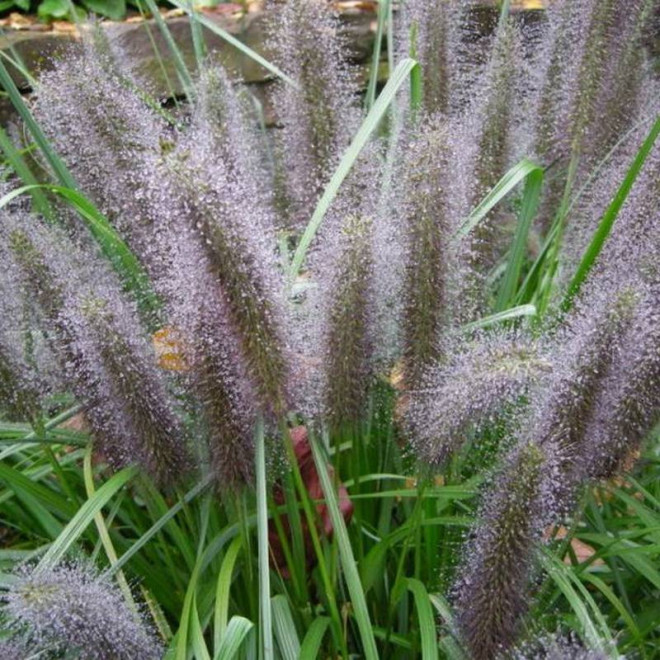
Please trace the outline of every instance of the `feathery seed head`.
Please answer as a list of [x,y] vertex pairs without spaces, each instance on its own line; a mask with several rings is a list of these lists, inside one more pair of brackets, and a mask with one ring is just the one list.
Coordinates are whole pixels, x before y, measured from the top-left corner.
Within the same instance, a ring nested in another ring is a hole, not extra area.
[[211,465],[218,485],[224,488],[237,487],[251,481],[253,461],[253,426],[258,410],[263,406],[257,384],[249,371],[240,333],[234,321],[230,303],[209,261],[208,247],[204,245],[193,227],[182,227],[181,238],[177,243],[169,281],[170,321],[176,329],[185,352],[188,369],[183,376],[184,386],[194,398],[193,413],[201,421],[197,436],[205,438]]
[[[5,268],[0,274],[0,317],[2,321],[0,328],[0,415],[7,415],[8,419],[36,423],[40,418],[43,397],[51,391],[51,386],[57,382],[50,370],[52,357],[44,346],[41,337],[35,332],[34,321],[25,303],[15,274],[11,268]],[[12,264],[12,259],[3,246],[0,250],[0,261],[6,266]]]
[[372,263],[369,238],[371,221],[367,218],[356,216],[347,216],[342,227],[343,250],[338,253],[337,268],[329,290],[332,299],[329,304],[325,342],[325,409],[328,422],[333,429],[352,428],[363,419],[366,403],[366,398],[371,381],[373,367],[370,328],[370,297],[369,293]]
[[626,463],[626,459],[635,453],[641,442],[660,419],[660,278],[646,285],[642,290],[634,310],[634,315],[623,330],[619,348],[602,383],[599,393],[594,403],[592,415],[585,425],[585,439],[581,451],[580,462],[584,476],[588,478],[610,478]]
[[474,341],[463,339],[446,344],[446,361],[428,368],[418,389],[410,391],[405,423],[406,430],[416,454],[425,464],[440,465],[474,432],[495,421],[497,417],[510,412],[521,402],[535,383],[552,369],[551,358],[544,353],[539,344],[520,334],[503,334],[485,333]]
[[25,645],[20,640],[14,639],[2,639],[0,642],[0,656],[5,660],[25,660],[26,657],[29,657],[29,652]]
[[151,342],[143,331],[134,305],[125,300],[116,278],[93,252],[71,242],[67,235],[53,227],[40,226],[35,222],[25,222],[21,229],[9,229],[9,246],[15,257],[27,297],[38,307],[46,322],[45,328],[51,346],[61,365],[66,383],[86,409],[86,415],[95,437],[104,454],[114,465],[142,464],[160,483],[181,476],[187,463],[181,424],[162,373],[157,370]]
[[414,143],[408,146],[403,174],[403,196],[400,221],[403,225],[405,274],[401,295],[404,301],[403,319],[404,375],[407,387],[413,388],[418,385],[422,372],[439,358],[441,331],[446,327],[451,315],[448,287],[452,261],[449,244],[452,226],[449,170],[451,157],[447,129],[441,119],[430,121],[423,127]]
[[5,610],[12,624],[27,641],[27,645],[35,651],[50,647],[63,653],[83,654],[90,660],[157,660],[163,653],[159,643],[140,617],[129,609],[119,590],[108,576],[99,574],[90,565],[79,563],[62,565],[39,571],[22,569],[18,574],[18,580],[10,589],[6,597]]
[[276,160],[282,180],[276,181],[278,204],[283,211],[289,226],[304,226],[311,215],[316,200],[335,168],[343,151],[347,147],[355,132],[359,119],[357,88],[346,67],[338,34],[338,25],[327,2],[323,0],[292,0],[279,9],[273,27],[272,42],[276,63],[298,83],[298,89],[280,82],[273,99],[276,114],[283,127],[278,132],[276,147]]
[[515,660],[606,660],[612,656],[604,650],[587,648],[572,636],[566,637],[557,635],[549,637],[543,637],[521,645],[512,650],[506,657]]
[[[259,406],[267,413],[281,413],[286,406],[289,368],[286,341],[287,311],[283,301],[284,281],[275,259],[275,235],[273,215],[268,202],[259,191],[259,178],[248,175],[246,158],[241,160],[237,149],[226,151],[224,160],[213,151],[214,141],[186,150],[186,144],[171,157],[170,172],[177,168],[173,188],[185,227],[180,227],[183,237],[197,244],[182,248],[198,255],[213,277],[203,279],[210,286],[205,292],[212,297],[214,289],[227,317],[225,322],[233,325],[232,331],[239,340],[246,371],[253,383]],[[183,273],[171,273],[174,278],[188,278],[187,290],[196,285]],[[188,302],[184,309],[195,316],[194,310]],[[184,161],[180,158],[182,151],[190,154]]]
[[523,441],[537,443],[541,446],[551,448],[561,469],[561,475],[553,483],[553,498],[557,515],[571,510],[584,479],[586,465],[591,459],[584,453],[588,442],[587,428],[607,377],[621,349],[621,340],[635,315],[640,301],[639,291],[631,278],[617,281],[594,275],[585,287],[570,316],[554,337],[549,339],[552,350],[554,367],[552,372],[539,381],[537,388],[530,395],[531,407],[521,430]]
[[459,3],[442,0],[429,4],[423,0],[413,0],[405,4],[406,19],[403,29],[404,39],[407,45],[406,54],[412,54],[422,67],[423,75],[423,107],[426,114],[447,113],[450,109],[450,103],[455,102],[457,93],[455,76],[458,65],[457,59],[460,48],[461,25],[465,8]]
[[525,611],[530,573],[533,563],[533,550],[543,528],[544,484],[549,467],[549,456],[543,448],[533,442],[515,448],[507,458],[503,467],[486,495],[477,526],[467,546],[464,563],[455,587],[457,620],[458,629],[474,660],[490,660],[514,644],[521,614]]
[[[113,462],[126,463],[138,462],[160,484],[169,484],[182,478],[189,466],[182,423],[176,412],[176,406],[162,375],[158,370],[147,338],[141,335],[134,321],[116,304],[112,310],[107,301],[94,298],[81,301],[79,311],[87,328],[85,340],[90,343],[89,351],[83,350],[79,356],[80,360],[99,361],[106,387],[123,422],[121,430],[111,425],[108,430],[120,430],[121,438],[117,439],[105,434],[105,428],[97,430],[96,436],[103,450]],[[118,444],[128,455],[118,455]],[[87,390],[90,383],[81,384]]]
[[[167,253],[161,249],[166,242],[158,243],[153,240],[170,218],[172,212],[159,164],[166,139],[171,139],[171,130],[140,95],[139,86],[108,54],[88,45],[81,54],[75,54],[65,58],[51,71],[41,76],[34,111],[35,117],[81,189],[97,206],[140,260],[157,287],[167,263]],[[78,224],[75,220],[69,223],[74,227]]]

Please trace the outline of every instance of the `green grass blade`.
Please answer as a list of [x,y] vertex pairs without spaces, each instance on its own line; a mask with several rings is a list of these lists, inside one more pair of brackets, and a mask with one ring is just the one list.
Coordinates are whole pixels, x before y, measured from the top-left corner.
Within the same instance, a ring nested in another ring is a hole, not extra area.
[[[282,433],[293,480],[302,507],[316,557],[318,561],[318,568],[321,579],[323,594],[330,614],[333,638],[336,644],[342,651],[342,656],[348,656],[347,641],[343,632],[343,621],[339,610],[334,581],[330,574],[330,568],[325,561],[326,557],[320,538],[318,522],[318,512],[313,503],[302,476],[301,469],[296,456],[292,440],[287,427],[282,426]],[[306,552],[303,547],[303,558]]]
[[202,74],[204,61],[206,54],[206,46],[198,17],[198,13],[194,10],[192,0],[186,0],[186,10],[189,14],[190,18],[190,23],[191,33],[196,61],[198,75]]
[[95,515],[107,504],[109,500],[133,478],[138,474],[138,467],[132,466],[123,469],[115,474],[88,499],[70,521],[39,562],[36,570],[44,570],[58,563],[94,519]]
[[227,629],[228,621],[229,604],[232,578],[237,558],[242,546],[242,539],[238,536],[231,543],[223,559],[218,576],[216,591],[214,618],[214,649],[216,653],[219,651],[222,639]]
[[246,618],[239,616],[234,616],[230,621],[221,643],[220,647],[214,657],[214,660],[235,660],[238,656],[239,651],[242,645],[254,627],[254,624]]
[[[183,56],[171,33],[156,4],[155,0],[144,0],[172,54],[175,68],[182,86],[187,97],[192,100],[194,97],[194,85]],[[185,7],[180,8],[185,9]]]
[[270,591],[270,570],[268,532],[268,511],[265,454],[265,441],[263,420],[259,419],[255,433],[255,445],[256,471],[257,485],[256,489],[257,503],[257,520],[260,610],[260,637],[263,654],[263,660],[273,660],[274,656]]
[[593,237],[585,252],[576,272],[569,285],[568,290],[562,304],[562,310],[567,311],[571,306],[574,299],[597,259],[609,235],[621,209],[627,198],[647,158],[651,151],[660,132],[660,117],[658,117],[635,157],[613,200],[605,212]]
[[[236,48],[245,55],[288,84],[297,88],[299,85],[276,66],[268,61],[260,55],[204,15],[191,8],[178,0],[168,0],[170,4],[186,12],[203,26]],[[146,0],[150,3],[154,0]]]
[[[423,101],[424,89],[423,73],[421,65],[411,72],[410,81],[410,105],[414,117],[416,112],[420,109]],[[409,56],[413,59],[417,60],[417,46],[419,27],[416,21],[410,28],[410,45]]]
[[18,56],[18,54],[12,46],[11,49],[14,56],[7,54],[4,50],[0,50],[0,56],[10,64],[25,78],[27,83],[33,90],[37,88],[38,84],[36,80],[28,70]]
[[334,486],[328,472],[324,455],[316,439],[310,437],[310,443],[316,468],[319,476],[326,504],[331,520],[338,545],[340,560],[345,580],[351,599],[362,642],[364,655],[367,660],[378,660],[378,654],[365,596],[358,571],[345,522],[338,505],[337,497]]
[[535,306],[531,304],[524,304],[488,316],[473,322],[464,325],[461,329],[468,331],[488,327],[495,324],[523,317],[533,317],[537,315],[537,310]]
[[40,474],[11,466],[4,460],[0,465],[0,481],[4,482],[11,490],[23,492],[46,509],[51,512],[63,518],[71,516],[75,510],[75,506],[64,497],[38,481]]
[[19,470],[0,462],[0,478],[15,495],[27,512],[49,538],[57,538],[63,529],[62,523],[58,521],[51,512],[53,505],[48,500],[51,492],[42,485],[35,483]]
[[542,169],[531,161],[527,159],[523,159],[509,170],[498,182],[493,188],[475,208],[466,219],[456,233],[458,238],[468,235],[481,220],[524,179],[534,172]]
[[515,298],[523,262],[526,253],[529,231],[538,208],[543,184],[544,174],[543,170],[539,168],[529,173],[527,177],[519,218],[513,244],[502,283],[499,291],[495,310],[499,312],[507,309],[512,305]]
[[[589,642],[592,647],[604,650],[613,649],[614,647],[607,623],[592,597],[573,572],[571,568],[567,566],[547,549],[543,548],[541,552],[541,563],[548,574],[565,597],[573,610],[580,624],[580,632]],[[594,616],[589,613],[590,608]]]
[[130,548],[126,551],[110,569],[111,573],[121,568],[134,556],[172,520],[185,506],[196,498],[210,486],[212,480],[212,476],[206,476],[202,481],[189,491],[186,494],[181,500],[174,505],[143,534],[137,540],[132,543]]
[[198,554],[197,560],[189,580],[184,599],[184,602],[180,618],[180,625],[176,635],[175,660],[187,660],[189,653],[189,646],[195,644],[191,634],[189,644],[189,633],[194,628],[193,614],[196,609],[197,590],[199,578],[201,571],[202,555]]
[[365,107],[368,113],[375,103],[381,52],[385,26],[387,24],[390,11],[391,0],[384,0],[378,3],[378,20],[376,33],[372,55],[371,67],[365,100]]
[[437,660],[438,656],[438,650],[436,628],[430,598],[425,586],[418,579],[408,578],[406,583],[408,589],[413,595],[417,611],[421,638],[421,655],[423,660]]
[[[38,182],[29,167],[7,135],[4,129],[0,128],[0,147],[4,153],[10,166],[25,185],[37,186]],[[34,204],[34,209],[48,220],[52,222],[54,218],[52,210],[47,198],[40,188],[34,188],[30,191]]]
[[199,616],[197,605],[193,598],[191,612],[191,632],[192,644],[196,660],[212,660],[207,648]]
[[61,185],[73,189],[77,188],[75,181],[63,162],[53,149],[45,135],[31,113],[1,59],[0,60],[0,83],[7,93],[14,107],[24,122],[29,131],[32,135],[37,145],[44,155]]
[[[48,431],[57,427],[78,414],[84,410],[84,405],[77,404],[54,417],[44,424],[42,431]],[[31,431],[20,439],[24,442],[39,442],[39,436],[40,434],[35,431]],[[89,444],[86,441],[84,445]]]
[[301,650],[300,643],[289,604],[289,602],[285,596],[280,594],[271,599],[271,604],[273,616],[273,621],[275,637],[281,657],[285,660],[298,660]]
[[510,11],[511,0],[502,0],[500,12],[498,22],[498,31],[502,30],[508,19]]
[[641,645],[643,643],[643,639],[638,627],[634,619],[620,600],[605,582],[587,570],[581,573],[580,579],[588,582],[595,586],[613,606],[619,614],[629,630],[634,639]]
[[330,625],[330,618],[326,617],[317,617],[311,624],[307,630],[300,649],[300,658],[316,658],[320,657],[320,650],[323,639]]
[[303,264],[307,251],[319,228],[324,217],[335,197],[341,185],[349,173],[363,148],[368,142],[395,97],[397,92],[415,68],[419,66],[414,60],[407,58],[400,62],[357,132],[351,144],[343,156],[335,172],[327,185],[301,238],[292,261],[290,273],[290,281],[294,282]]
[[[104,548],[107,557],[111,566],[113,566],[117,563],[118,559],[117,553],[112,542],[105,520],[100,509],[94,516],[94,520],[99,536]],[[85,453],[83,465],[83,474],[87,499],[92,498],[96,492],[92,464],[92,447],[90,444]],[[137,613],[138,610],[128,583],[122,571],[117,569],[116,574],[116,578],[123,595],[128,605]]]
[[446,625],[453,626],[453,617],[450,606],[442,595],[438,594],[430,594],[428,598]]

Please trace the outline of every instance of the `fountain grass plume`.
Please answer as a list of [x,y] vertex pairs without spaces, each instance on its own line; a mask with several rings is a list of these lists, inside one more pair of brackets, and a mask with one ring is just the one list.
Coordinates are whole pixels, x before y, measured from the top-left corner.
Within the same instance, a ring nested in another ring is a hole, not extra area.
[[533,550],[544,526],[546,501],[545,482],[552,473],[551,458],[547,448],[532,442],[521,444],[510,453],[485,496],[476,528],[466,546],[464,559],[455,587],[456,626],[473,660],[490,660],[508,649],[515,641],[521,615],[526,609],[529,580],[533,564]]
[[[198,85],[199,97],[188,131],[178,133],[168,130],[120,75],[107,55],[89,46],[82,56],[62,65],[42,80],[37,113],[66,155],[72,148],[73,170],[85,190],[102,197],[102,209],[107,212],[145,265],[172,307],[172,265],[178,242],[185,239],[199,242],[226,301],[225,306],[237,327],[260,402],[270,410],[282,411],[285,399],[286,366],[280,329],[282,310],[277,301],[278,288],[284,287],[274,259],[274,222],[268,194],[262,192],[263,169],[257,158],[258,149],[249,149],[256,139],[230,80],[222,68],[209,64]],[[101,96],[118,100],[108,109],[100,102]],[[64,128],[64,118],[73,116],[73,127]]]
[[6,660],[25,660],[29,653],[24,644],[18,640],[10,639],[0,639],[0,656]]
[[634,0],[625,4],[620,3],[614,7],[614,13],[607,36],[608,44],[608,54],[602,65],[605,69],[603,80],[607,80],[607,84],[601,84],[594,102],[596,120],[590,128],[587,150],[596,159],[603,156],[616,141],[618,137],[630,127],[644,102],[643,87],[658,87],[650,79],[643,46],[643,38],[647,27],[651,24],[653,11],[657,4],[656,0]]
[[192,150],[200,143],[206,143],[212,139],[215,158],[224,162],[234,171],[237,180],[258,180],[261,184],[254,192],[264,197],[261,203],[271,203],[271,192],[268,186],[262,185],[269,175],[263,159],[264,146],[262,142],[265,138],[259,134],[254,110],[249,101],[249,92],[240,88],[219,63],[210,57],[202,71],[196,85],[196,100],[191,121],[191,132],[195,135],[188,141]]
[[191,223],[180,228],[171,266],[167,298],[169,302],[168,313],[170,325],[162,330],[178,348],[179,358],[173,366],[191,400],[190,413],[198,422],[195,431],[202,440],[196,451],[203,464],[209,459],[217,485],[222,489],[231,490],[251,481],[253,466],[253,425],[261,405],[258,385],[249,373],[241,337],[233,320],[230,304],[209,260],[208,247],[203,245],[197,229]]
[[406,18],[403,28],[407,53],[414,57],[421,65],[423,72],[423,111],[428,115],[439,113],[447,114],[456,109],[462,99],[458,98],[463,91],[457,78],[461,45],[461,40],[466,3],[457,3],[446,0],[429,3],[422,0],[413,0],[405,5]]
[[210,461],[216,484],[222,491],[229,492],[253,481],[254,452],[253,430],[257,415],[249,380],[239,372],[227,344],[223,342],[226,330],[217,327],[217,321],[210,316],[205,324],[202,319],[195,331],[189,387],[199,401]]
[[656,271],[654,281],[644,283],[634,310],[634,314],[622,335],[619,348],[602,382],[599,394],[594,403],[592,414],[585,427],[585,440],[581,449],[580,460],[584,477],[603,479],[611,477],[623,469],[628,469],[642,442],[660,420],[660,280]]
[[342,54],[343,45],[338,34],[338,24],[328,3],[323,0],[291,0],[281,7],[276,8],[276,18],[273,23],[271,41],[277,64],[298,84],[297,88],[281,83],[272,98],[276,116],[282,125],[276,137],[275,154],[277,168],[275,186],[279,209],[283,212],[286,226],[303,227],[311,216],[315,203],[336,167],[343,152],[348,146],[358,126],[360,114],[357,83],[352,78]]
[[400,211],[403,227],[405,275],[401,294],[404,301],[402,310],[403,362],[404,381],[407,388],[417,388],[424,371],[441,357],[442,330],[446,330],[451,317],[451,309],[448,290],[452,266],[452,256],[450,252],[450,239],[452,228],[451,205],[451,182],[448,175],[452,152],[447,129],[440,119],[425,124],[412,144],[407,144],[402,176],[402,207]]
[[316,245],[309,258],[309,276],[313,285],[306,294],[306,300],[298,314],[297,349],[307,367],[301,370],[303,409],[315,418],[323,420],[334,431],[354,432],[365,418],[369,391],[375,375],[379,351],[376,343],[384,338],[377,336],[380,329],[377,297],[380,292],[374,279],[382,228],[378,226],[377,213],[378,187],[381,180],[381,168],[377,148],[372,148],[364,152],[326,217]]
[[[520,91],[523,68],[522,41],[520,30],[510,18],[501,24],[495,35],[489,59],[480,78],[482,90],[476,93],[474,101],[467,108],[466,123],[474,122],[474,161],[470,166],[475,169],[470,176],[471,209],[475,207],[495,185],[511,165],[516,125],[520,119],[517,115],[517,107],[523,104]],[[488,273],[502,255],[505,237],[506,217],[501,209],[497,209],[477,225],[472,233],[474,268],[484,274]]]
[[499,28],[495,36],[489,60],[484,71],[482,81],[484,88],[483,97],[477,100],[478,126],[478,143],[475,179],[474,202],[477,203],[497,182],[505,172],[510,159],[512,133],[513,113],[518,97],[516,83],[521,71],[522,56],[521,49],[521,36],[516,25],[509,18]]
[[642,34],[652,19],[652,0],[634,0],[624,5],[611,0],[604,2],[585,0],[578,2],[564,0],[552,4],[548,11],[550,25],[541,52],[542,69],[538,99],[536,152],[548,162],[557,158],[568,160],[571,156],[589,160],[603,156],[611,145],[612,139],[629,125],[637,113],[643,81],[647,78],[647,70],[643,63]]
[[32,424],[37,421],[41,412],[40,400],[42,389],[33,379],[31,374],[24,364],[20,357],[12,354],[12,347],[7,347],[0,345],[0,409],[7,414],[10,419],[29,420]]
[[[42,414],[42,400],[50,390],[49,379],[43,377],[44,366],[41,362],[42,355],[38,355],[36,343],[28,313],[23,303],[15,276],[7,271],[0,274],[0,284],[3,294],[0,298],[0,317],[3,321],[0,331],[0,409],[10,419],[23,421],[27,420],[34,425],[38,423]],[[0,260],[5,264],[10,263],[10,258],[3,247],[0,251]]]
[[330,427],[336,431],[355,428],[364,418],[370,381],[373,377],[372,347],[369,330],[370,284],[372,261],[369,240],[371,219],[360,215],[348,215],[344,220],[341,227],[343,249],[337,252],[337,268],[331,282],[332,299],[329,303],[323,360],[325,364],[325,417]]
[[558,634],[553,636],[545,637],[519,645],[505,656],[511,660],[608,660],[612,653],[608,653],[603,649],[585,647],[572,635],[563,636]]
[[9,245],[22,279],[25,293],[41,312],[49,341],[62,367],[66,383],[84,406],[98,449],[115,466],[139,463],[160,483],[165,484],[184,475],[187,464],[183,429],[162,374],[157,370],[151,342],[142,329],[135,308],[123,298],[119,284],[98,257],[75,246],[64,233],[36,222],[23,222],[19,228],[9,227]]
[[[535,111],[532,120],[535,125],[534,152],[544,165],[553,164],[554,174],[549,175],[538,224],[544,232],[549,229],[565,195],[574,185],[581,185],[620,135],[640,117],[644,106],[649,105],[645,89],[657,88],[643,62],[642,34],[651,21],[649,2],[641,0],[623,4],[614,1],[600,2],[589,0],[574,2],[561,0],[548,8],[549,24],[547,34],[540,45],[537,69],[539,73],[533,105]],[[563,174],[573,172],[570,180]],[[657,104],[657,98],[650,103]]]
[[[99,299],[87,299],[80,304],[80,311],[84,317],[88,335],[87,341],[93,342],[95,351],[80,350],[80,360],[99,360],[111,396],[124,422],[119,430],[109,425],[96,435],[103,453],[119,465],[137,463],[161,485],[169,485],[182,479],[190,468],[185,432],[173,398],[168,392],[162,374],[157,370],[153,353],[144,349],[148,346],[146,338],[137,341],[135,319],[129,319],[125,308],[113,310],[107,302]],[[117,456],[117,443],[105,433],[106,429],[119,431],[125,456]]]
[[621,337],[638,308],[638,297],[630,280],[604,286],[597,278],[574,309],[571,317],[553,340],[554,346],[550,353],[553,367],[528,390],[530,407],[518,432],[519,440],[504,461],[504,466],[486,492],[485,503],[457,583],[457,601],[459,628],[474,658],[491,658],[504,651],[515,641],[516,630],[525,611],[527,586],[533,563],[534,545],[546,527],[571,510],[587,473],[589,459],[590,421],[621,346]]
[[594,286],[582,298],[565,324],[553,340],[553,371],[540,381],[535,392],[531,395],[532,405],[522,432],[523,437],[540,445],[555,448],[561,458],[563,477],[555,482],[555,495],[558,511],[561,506],[565,512],[570,511],[583,480],[581,476],[583,467],[581,462],[588,423],[608,370],[619,349],[622,332],[629,324],[637,303],[637,296],[632,282],[623,280],[616,286],[602,287]]
[[503,416],[511,415],[515,409],[525,403],[528,393],[541,378],[552,370],[552,356],[544,353],[539,342],[518,332],[485,333],[475,338],[458,338],[446,343],[446,359],[429,369],[420,382],[419,388],[408,392],[404,424],[416,455],[425,464],[440,465],[472,435]]
[[54,652],[93,660],[156,660],[162,656],[163,649],[143,618],[128,607],[120,591],[108,575],[100,574],[90,564],[78,562],[59,565],[39,572],[24,566],[18,571],[16,580],[5,597],[4,611],[13,629],[17,630],[19,643],[23,640],[30,653],[37,653],[48,647]]
[[91,45],[87,45],[80,54],[71,54],[51,71],[41,76],[34,111],[35,116],[81,188],[98,206],[141,258],[147,264],[151,237],[158,216],[151,212],[148,183],[145,170],[153,169],[166,141],[168,127],[135,91],[137,85],[128,85],[110,57]]
[[573,46],[572,59],[572,71],[564,77],[564,111],[559,118],[561,129],[560,140],[565,143],[568,155],[580,155],[584,145],[585,131],[594,118],[595,100],[601,85],[604,71],[602,65],[603,59],[607,57],[607,49],[610,41],[608,31],[614,16],[615,0],[598,1],[582,2],[579,18],[582,29],[579,38]]
[[275,221],[269,198],[260,191],[260,179],[237,149],[223,145],[236,145],[242,134],[242,123],[236,121],[226,125],[227,136],[211,140],[206,139],[205,124],[202,120],[171,155],[169,163],[173,193],[180,209],[179,228],[188,239],[196,242],[213,279],[206,281],[222,300],[223,309],[241,346],[240,350],[259,405],[265,413],[281,414],[286,408],[289,366],[286,341],[287,311],[284,300],[284,278],[276,261]]

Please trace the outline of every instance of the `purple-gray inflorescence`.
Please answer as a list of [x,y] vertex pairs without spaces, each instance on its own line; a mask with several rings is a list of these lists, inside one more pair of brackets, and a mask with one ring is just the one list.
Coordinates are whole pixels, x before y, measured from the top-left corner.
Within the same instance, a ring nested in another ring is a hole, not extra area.
[[457,339],[445,344],[445,361],[427,370],[416,389],[412,390],[405,418],[407,431],[416,454],[427,464],[440,465],[472,436],[504,415],[511,416],[518,406],[525,403],[527,394],[540,379],[553,370],[552,356],[543,350],[539,343],[519,333],[484,334],[480,337]]
[[517,636],[521,614],[525,611],[528,600],[528,580],[533,561],[533,549],[547,522],[548,481],[556,472],[552,450],[535,442],[522,443],[511,452],[495,477],[493,486],[484,498],[478,522],[466,544],[463,568],[455,585],[456,625],[473,659],[478,660],[490,660],[513,644]]
[[[42,399],[49,392],[53,383],[48,376],[52,359],[39,334],[34,331],[34,325],[20,293],[18,282],[6,268],[0,275],[0,287],[4,294],[0,298],[0,316],[3,320],[0,330],[0,411],[10,419],[38,423],[42,414]],[[6,254],[0,247],[0,257],[7,264]]]
[[273,98],[274,107],[281,126],[276,139],[275,152],[277,168],[275,175],[275,191],[284,226],[304,227],[311,215],[317,200],[359,125],[359,89],[347,67],[338,30],[339,26],[330,6],[325,0],[292,0],[274,10],[276,14],[272,27],[271,45],[276,63],[297,83],[297,88],[282,82]]
[[11,642],[16,648],[26,649],[29,655],[46,650],[72,657],[83,657],[92,660],[158,660],[164,654],[161,644],[140,615],[129,607],[117,586],[108,575],[100,574],[89,564],[78,562],[39,569],[24,567],[19,569],[9,590],[4,597],[4,614],[16,639]]
[[156,366],[151,342],[142,328],[134,306],[126,300],[112,274],[92,251],[76,247],[64,232],[40,224],[30,217],[19,225],[6,217],[2,230],[14,276],[42,319],[42,326],[53,352],[57,356],[65,383],[86,407],[85,413],[99,448],[109,461],[118,466],[139,463],[160,482],[166,483],[184,473],[187,460],[183,427],[163,374]]
[[586,647],[573,635],[558,635],[543,637],[518,645],[508,653],[506,657],[512,660],[606,660],[611,657],[611,649]]

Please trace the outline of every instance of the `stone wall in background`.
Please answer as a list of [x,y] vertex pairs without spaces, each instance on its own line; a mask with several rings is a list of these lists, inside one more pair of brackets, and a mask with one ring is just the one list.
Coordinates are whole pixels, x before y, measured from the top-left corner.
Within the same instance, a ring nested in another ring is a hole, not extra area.
[[[172,56],[160,31],[153,20],[142,20],[138,22],[101,23],[102,28],[113,42],[121,48],[131,68],[148,81],[153,94],[163,101],[183,94],[176,73]],[[57,58],[70,56],[81,45],[77,33],[73,30],[50,31],[12,30],[0,37],[0,48],[10,56],[17,54],[31,73],[38,78],[39,72],[50,67]],[[375,37],[376,15],[373,10],[364,10],[365,3],[344,3],[350,7],[340,13],[341,29],[347,45],[346,58],[366,82]],[[243,81],[264,104],[267,125],[275,121],[267,103],[267,88],[273,82],[268,72],[252,60],[208,30],[204,30],[205,40],[209,49],[239,79]],[[209,18],[269,60],[266,35],[269,11],[261,11],[236,17],[222,14],[208,14]],[[195,59],[189,21],[184,15],[167,18],[167,25],[179,47],[190,70],[194,70]],[[485,6],[476,10],[481,35],[488,35],[497,23],[497,9],[493,6]],[[13,120],[15,115],[7,98],[0,99],[0,124],[5,125]],[[26,78],[8,65],[21,91],[28,95],[32,91]],[[542,20],[542,10],[522,10],[517,13],[521,20]],[[160,58],[156,56],[154,46],[159,50]],[[474,45],[478,50],[478,37]],[[386,66],[381,75],[386,76]]]

